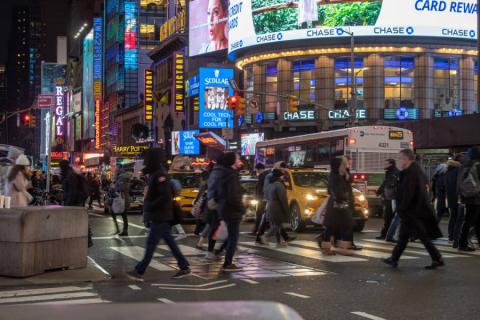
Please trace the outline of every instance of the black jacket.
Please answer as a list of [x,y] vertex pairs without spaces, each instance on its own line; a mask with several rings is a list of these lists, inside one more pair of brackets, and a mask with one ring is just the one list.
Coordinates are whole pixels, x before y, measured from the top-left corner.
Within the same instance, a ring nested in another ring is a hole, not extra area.
[[264,200],[264,188],[265,180],[266,176],[271,172],[268,170],[263,171],[258,177],[258,181],[256,187],[256,196],[258,201],[260,201]]
[[158,170],[158,171],[150,175],[148,183],[148,189],[147,194],[144,200],[144,221],[147,222],[159,223],[170,222],[173,220],[173,188],[170,179],[164,170]]
[[447,198],[450,208],[453,204],[458,202],[458,197],[457,182],[460,169],[460,163],[456,161],[450,159],[447,163],[448,167],[445,176],[446,190]]
[[83,178],[79,176],[80,175],[70,168],[62,173],[63,202],[65,206],[84,206],[86,198],[87,198],[88,194],[84,194],[85,192],[85,186],[81,184]]
[[389,167],[388,168],[385,173],[385,178],[382,184],[377,191],[377,195],[382,195],[385,200],[395,200],[397,191],[398,184],[399,170],[393,165]]
[[239,175],[237,171],[230,168],[225,168],[222,176],[220,194],[221,194],[219,206],[219,212],[220,218],[226,221],[241,221],[242,217],[245,213],[246,210],[243,201],[243,195],[245,192],[240,183]]
[[286,188],[282,182],[272,177],[272,181],[268,191],[269,193],[269,199],[266,210],[267,220],[268,221],[275,224],[280,224],[288,221],[289,216],[290,212],[289,208]]
[[430,203],[427,189],[428,179],[418,164],[414,162],[407,168],[400,172],[400,177],[397,196],[397,211],[401,218],[407,221],[410,220],[415,220],[422,223],[428,235],[432,238],[436,238],[441,237],[442,234],[439,228],[434,212],[433,208]]

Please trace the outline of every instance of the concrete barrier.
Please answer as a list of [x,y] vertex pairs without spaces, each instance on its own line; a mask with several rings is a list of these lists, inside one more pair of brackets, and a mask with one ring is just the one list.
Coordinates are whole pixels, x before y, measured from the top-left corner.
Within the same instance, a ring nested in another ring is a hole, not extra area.
[[0,276],[25,277],[43,273],[49,270],[65,268],[72,269],[85,268],[87,264],[87,252],[88,216],[86,208],[74,207],[47,206],[49,207],[31,207],[8,209],[0,209]]

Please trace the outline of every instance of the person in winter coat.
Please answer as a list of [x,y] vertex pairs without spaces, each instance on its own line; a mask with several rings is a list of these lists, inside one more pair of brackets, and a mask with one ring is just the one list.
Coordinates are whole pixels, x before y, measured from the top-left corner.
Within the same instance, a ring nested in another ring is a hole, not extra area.
[[9,173],[12,168],[15,164],[18,157],[24,153],[20,150],[14,147],[10,147],[8,153],[7,158],[3,160],[0,166],[0,192],[6,194],[7,190],[6,191],[7,186]]
[[[394,159],[387,159],[385,162],[385,178],[381,186],[377,191],[377,196],[382,196],[384,203],[385,207],[384,216],[384,225],[381,231],[381,235],[376,238],[378,239],[385,239],[389,228],[395,215],[395,199],[397,191],[398,180],[399,172],[396,167],[396,163]],[[394,239],[386,239],[388,242]]]
[[[121,214],[123,222],[123,228],[122,232],[117,235],[122,236],[128,236],[128,212],[130,205],[130,196],[131,178],[131,174],[127,172],[123,169],[119,168],[115,175],[114,188],[117,193],[124,199],[125,204],[123,212],[119,214]],[[112,212],[112,218],[116,226],[118,225],[116,221],[116,213]],[[117,227],[117,233],[119,231]]]
[[27,191],[30,186],[30,182],[29,177],[27,172],[27,168],[30,164],[28,158],[24,155],[20,155],[16,160],[15,164],[10,170],[7,180],[6,191],[6,195],[11,197],[11,208],[20,207],[26,207],[32,201],[32,197]]
[[383,261],[393,267],[397,267],[400,258],[406,247],[411,236],[414,235],[421,241],[430,255],[432,261],[431,265],[425,267],[425,269],[432,270],[445,264],[440,253],[431,240],[442,236],[435,215],[434,210],[431,206],[427,190],[428,185],[427,178],[418,164],[414,161],[415,157],[413,151],[409,149],[405,149],[400,152],[399,163],[401,170],[397,198],[397,211],[401,218],[401,222],[398,242],[393,250],[391,256]]
[[258,179],[255,192],[256,198],[258,202],[256,210],[256,214],[255,225],[253,232],[254,235],[256,235],[259,229],[263,216],[265,212],[266,205],[266,201],[264,199],[264,189],[263,191],[266,176],[270,173],[266,170],[265,165],[261,163],[257,163],[255,169]]
[[460,193],[462,203],[465,207],[465,219],[461,230],[461,234],[459,242],[459,251],[474,251],[476,248],[469,246],[468,241],[470,228],[475,227],[475,231],[480,243],[480,193],[474,196],[465,197],[461,193],[461,185],[467,177],[469,173],[472,173],[477,184],[480,184],[480,146],[476,146],[471,148],[468,153],[470,160],[466,161],[465,165],[460,172],[458,186]]
[[448,205],[449,214],[448,231],[448,235],[449,241],[455,241],[455,226],[458,216],[458,197],[457,184],[459,169],[461,165],[459,161],[459,157],[455,157],[455,159],[451,159],[447,161],[447,170],[445,174],[445,178],[446,194]]
[[351,254],[353,239],[353,225],[352,212],[354,204],[353,192],[348,171],[348,163],[345,157],[331,159],[331,170],[328,182],[328,188],[329,200],[327,204],[327,208],[324,220],[324,225],[326,229],[323,235],[322,250],[324,254],[331,255],[336,254],[332,249],[332,245],[336,245],[340,254]]
[[162,164],[164,159],[163,149],[149,149],[145,156],[144,163],[145,164],[144,173],[148,175],[148,185],[144,201],[144,219],[145,225],[149,228],[144,257],[135,267],[133,271],[127,272],[128,276],[135,280],[143,281],[143,276],[152,259],[157,246],[162,238],[165,241],[171,252],[176,259],[180,270],[173,276],[175,280],[189,275],[191,271],[189,267],[189,263],[178,247],[171,233],[171,224],[174,219],[174,192],[172,184],[168,175]]
[[203,250],[203,244],[208,238],[209,233],[210,235],[211,228],[208,222],[207,215],[208,217],[208,208],[207,204],[208,194],[207,196],[208,184],[209,172],[204,170],[201,174],[201,183],[199,191],[196,198],[194,202],[196,207],[197,203],[200,207],[200,215],[197,220],[197,225],[195,230],[197,235],[199,235],[199,239],[196,245],[197,249]]
[[218,208],[219,216],[226,224],[228,230],[228,234],[225,259],[222,270],[225,272],[232,272],[239,271],[242,270],[233,263],[233,259],[238,242],[240,233],[240,223],[246,211],[243,201],[243,195],[245,191],[240,184],[239,171],[243,165],[238,154],[231,152],[226,152],[223,159],[225,170],[222,178],[221,187],[221,195]]
[[282,224],[288,221],[289,213],[289,209],[286,189],[283,183],[283,172],[278,169],[274,169],[270,178],[269,197],[266,212],[266,218],[270,225],[270,230],[266,233],[267,237],[276,236],[277,247],[286,247],[287,245],[286,241],[282,241],[281,232]]
[[432,179],[432,187],[433,197],[432,201],[435,202],[436,200],[436,211],[437,221],[441,221],[442,218],[447,209],[446,200],[447,195],[446,190],[446,175],[448,167],[447,164],[442,163],[438,167]]

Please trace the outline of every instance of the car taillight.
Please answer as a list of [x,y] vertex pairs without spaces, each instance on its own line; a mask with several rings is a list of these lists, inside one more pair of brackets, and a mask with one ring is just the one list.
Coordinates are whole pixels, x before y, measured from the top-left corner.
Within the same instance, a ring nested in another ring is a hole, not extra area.
[[354,174],[353,177],[354,180],[357,181],[367,181],[368,179],[368,175],[364,174]]

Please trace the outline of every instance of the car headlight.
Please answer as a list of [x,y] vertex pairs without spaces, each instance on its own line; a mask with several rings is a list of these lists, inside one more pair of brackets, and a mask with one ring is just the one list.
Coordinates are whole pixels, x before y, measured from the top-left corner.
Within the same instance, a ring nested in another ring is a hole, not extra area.
[[364,217],[368,218],[369,213],[368,209],[364,209],[363,212]]
[[250,205],[255,206],[258,204],[258,200],[254,199],[250,201]]
[[365,196],[362,194],[357,197],[358,201],[363,202],[366,200]]
[[305,196],[307,201],[314,201],[319,199],[318,196],[310,194],[308,194]]
[[178,196],[174,197],[174,200],[177,201],[177,202],[182,200],[182,197],[181,196]]

